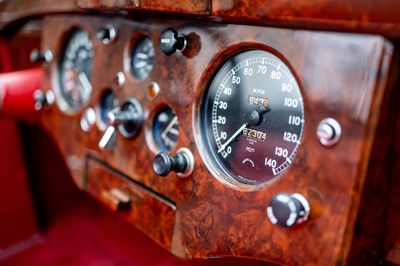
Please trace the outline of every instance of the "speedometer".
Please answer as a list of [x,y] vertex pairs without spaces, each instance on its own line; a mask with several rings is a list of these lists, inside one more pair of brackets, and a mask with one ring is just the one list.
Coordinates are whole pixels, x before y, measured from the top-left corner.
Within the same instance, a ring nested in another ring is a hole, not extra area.
[[207,155],[210,159],[208,165],[221,181],[235,187],[260,186],[277,177],[291,165],[301,141],[304,124],[304,115],[303,98],[298,84],[295,77],[285,62],[270,52],[259,50],[253,50],[240,53],[232,57],[219,69],[206,90],[202,101],[200,115],[201,125],[204,141],[207,147]]
[[73,113],[80,110],[83,105],[88,102],[92,91],[91,79],[92,73],[93,62],[92,62],[94,54],[92,43],[87,32],[79,29],[75,29],[70,34],[62,55],[59,67],[59,81],[60,93],[59,91],[60,106],[65,112]]

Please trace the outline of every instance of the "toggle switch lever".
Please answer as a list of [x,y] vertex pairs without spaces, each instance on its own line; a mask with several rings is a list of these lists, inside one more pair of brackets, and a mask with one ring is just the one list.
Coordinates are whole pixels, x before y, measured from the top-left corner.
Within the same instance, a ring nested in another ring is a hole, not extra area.
[[98,145],[101,150],[111,150],[115,147],[116,143],[116,132],[117,132],[114,126],[109,126],[106,130],[100,141]]

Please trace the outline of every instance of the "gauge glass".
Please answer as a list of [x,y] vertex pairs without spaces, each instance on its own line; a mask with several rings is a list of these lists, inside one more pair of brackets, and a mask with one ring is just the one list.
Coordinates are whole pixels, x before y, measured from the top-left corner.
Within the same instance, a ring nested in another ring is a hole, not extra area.
[[161,151],[168,151],[172,150],[176,146],[179,134],[179,123],[178,118],[173,110],[168,107],[163,108],[155,115],[153,123],[153,133],[154,141]]
[[60,94],[63,104],[64,110],[72,112],[78,111],[89,99],[92,91],[91,78],[92,77],[93,59],[94,53],[92,43],[87,32],[77,29],[72,32],[69,37],[61,58],[60,65]]
[[134,75],[137,79],[142,80],[146,78],[149,74],[153,68],[154,52],[154,47],[152,41],[147,37],[141,37],[137,42],[133,49],[131,63],[131,68]]
[[212,167],[217,171],[213,171],[224,183],[233,184],[235,188],[241,185],[248,186],[261,186],[278,176],[290,166],[301,142],[304,123],[304,116],[303,99],[297,81],[287,65],[280,59],[271,53],[259,50],[253,50],[237,54],[227,61],[216,73],[204,95],[201,107],[201,127]]

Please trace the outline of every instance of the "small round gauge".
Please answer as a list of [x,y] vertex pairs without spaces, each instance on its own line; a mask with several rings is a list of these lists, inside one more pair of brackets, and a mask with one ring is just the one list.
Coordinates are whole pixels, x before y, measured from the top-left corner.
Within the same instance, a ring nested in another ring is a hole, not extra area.
[[209,160],[212,170],[222,182],[237,188],[253,188],[260,187],[278,176],[290,166],[301,142],[304,123],[304,112],[302,95],[296,79],[290,69],[281,59],[269,52],[260,50],[252,50],[240,53],[229,59],[217,72],[205,93],[202,101],[200,118],[204,141],[207,147]]
[[94,54],[92,43],[87,32],[77,29],[72,31],[64,48],[59,67],[60,77],[59,81],[60,85],[60,94],[62,101],[62,108],[64,111],[75,112],[79,110],[89,100],[92,90],[91,80],[92,74],[93,63],[92,61]]
[[149,74],[153,68],[154,52],[154,47],[152,41],[147,37],[141,37],[136,43],[133,49],[131,61],[131,68],[134,75],[137,79],[142,80],[146,78]]
[[170,151],[176,146],[179,134],[178,128],[179,124],[178,118],[172,109],[168,107],[164,107],[155,115],[153,123],[153,137],[156,144],[159,147],[161,151]]

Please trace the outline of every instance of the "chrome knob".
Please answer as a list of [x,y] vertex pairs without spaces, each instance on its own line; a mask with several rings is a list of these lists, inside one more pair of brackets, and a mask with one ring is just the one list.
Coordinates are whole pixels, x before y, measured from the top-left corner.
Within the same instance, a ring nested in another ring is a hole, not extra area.
[[318,126],[316,132],[316,134],[321,144],[325,146],[332,146],[336,144],[340,139],[342,132],[340,124],[334,119],[332,118],[326,118],[321,121]]
[[295,225],[307,221],[310,213],[310,206],[306,198],[300,194],[296,193],[292,194],[284,193],[277,193],[271,200],[267,209],[267,214],[269,219],[272,224],[277,224],[283,227],[291,227]]

